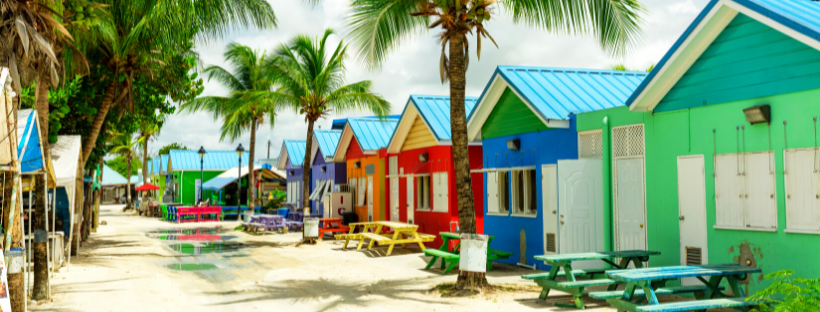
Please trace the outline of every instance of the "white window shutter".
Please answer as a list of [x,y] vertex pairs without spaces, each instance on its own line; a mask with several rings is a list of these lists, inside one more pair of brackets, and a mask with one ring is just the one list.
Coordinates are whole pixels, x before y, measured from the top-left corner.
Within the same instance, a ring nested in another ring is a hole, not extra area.
[[715,191],[716,213],[716,226],[740,228],[744,226],[744,198],[745,194],[743,186],[744,182],[740,166],[741,162],[738,154],[724,154],[715,156]]
[[498,197],[497,172],[487,172],[486,185],[486,201],[488,208],[488,213],[499,213]]
[[820,198],[820,171],[814,171],[820,167],[817,162],[817,150],[786,150],[785,170],[786,212],[787,230],[806,232],[820,232],[820,204],[818,204],[818,198]]
[[366,186],[366,179],[363,178],[359,180],[358,191],[357,202],[357,206],[365,206],[365,202]]
[[353,206],[357,206],[358,193],[357,180],[356,178],[353,178],[349,179],[349,185],[351,193],[353,197]]
[[747,153],[745,156],[746,161],[744,162],[746,183],[746,191],[744,197],[746,201],[746,227],[751,228],[772,229],[777,227],[776,205],[775,171],[773,162],[775,157],[772,152],[761,152],[757,153]]
[[449,184],[448,173],[446,172],[442,172],[441,175],[442,175],[440,179],[441,181],[441,200],[442,206],[440,210],[445,212],[449,211]]

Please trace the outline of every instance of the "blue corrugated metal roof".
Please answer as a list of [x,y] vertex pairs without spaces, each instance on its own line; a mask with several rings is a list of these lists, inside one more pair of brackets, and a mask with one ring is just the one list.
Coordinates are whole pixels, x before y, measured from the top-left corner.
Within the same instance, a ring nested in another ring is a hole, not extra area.
[[302,166],[305,156],[306,145],[306,141],[302,140],[284,140],[284,145],[286,149],[288,158],[292,166]]
[[128,184],[126,178],[105,164],[103,164],[103,172],[102,177],[103,175],[102,184],[104,186],[112,186]]
[[[738,4],[748,8],[769,18],[791,29],[816,40],[820,37],[820,2],[809,0],[733,0]],[[650,82],[667,63],[670,59],[708,14],[720,0],[711,0],[696,18],[678,39],[649,75],[640,85],[627,101],[627,105],[631,105],[644,90]]]
[[[204,162],[202,165],[203,170],[226,170],[237,166],[238,159],[236,151],[207,151],[204,158]],[[189,150],[170,150],[170,158],[171,166],[174,171],[187,170],[200,170],[200,157],[197,151]],[[247,164],[249,159],[249,152],[246,151],[242,157],[242,164]]]
[[169,155],[165,154],[167,155],[160,155],[160,159],[161,165],[160,163],[161,173],[167,173],[168,171],[168,169]]
[[387,146],[398,124],[399,119],[393,118],[380,119],[372,118],[348,118],[348,125],[350,126],[357,141],[363,151],[375,151]]
[[[438,140],[451,140],[450,98],[449,96],[412,95],[411,94],[410,99],[417,109],[420,115],[431,129]],[[471,115],[478,102],[478,97],[465,97],[465,108],[467,116]]]
[[[496,71],[525,101],[533,107],[536,113],[549,120],[567,120],[571,114],[575,114],[623,106],[628,98],[647,76],[647,72],[584,69],[509,66],[499,66]],[[492,82],[492,78],[481,96],[483,98]]]
[[342,134],[342,130],[322,130],[318,129],[314,131],[314,135],[318,143],[320,151],[325,158],[329,158],[334,156],[335,152]]
[[159,174],[160,163],[160,159],[156,157],[154,157],[148,164],[150,172],[150,174],[155,175]]
[[32,109],[18,110],[17,130],[18,142],[18,156],[20,159],[22,173],[30,172],[42,169],[44,164],[39,134],[38,119],[36,111]]

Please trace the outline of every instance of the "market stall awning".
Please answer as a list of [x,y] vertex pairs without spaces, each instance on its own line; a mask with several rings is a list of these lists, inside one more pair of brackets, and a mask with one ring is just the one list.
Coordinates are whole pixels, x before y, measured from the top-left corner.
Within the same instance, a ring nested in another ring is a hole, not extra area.
[[[208,181],[202,186],[203,190],[209,190],[214,191],[219,190],[232,183],[237,180],[239,172],[239,168],[235,167],[230,169]],[[273,179],[285,179],[285,175],[271,170],[271,166],[267,164],[254,163],[254,171],[261,171],[262,177]],[[241,165],[241,171],[242,177],[246,176],[248,172],[248,165]]]
[[77,135],[67,135],[63,136],[58,136],[58,141],[50,146],[51,156],[54,167],[55,175],[57,186],[70,186],[76,183],[77,172],[81,150],[81,136]]
[[17,128],[18,141],[18,153],[21,163],[21,173],[33,172],[44,168],[44,163],[42,147],[39,135],[39,123],[36,110],[31,109],[25,109],[18,112]]
[[134,189],[137,191],[146,191],[159,190],[160,188],[154,185],[150,184],[144,184]]

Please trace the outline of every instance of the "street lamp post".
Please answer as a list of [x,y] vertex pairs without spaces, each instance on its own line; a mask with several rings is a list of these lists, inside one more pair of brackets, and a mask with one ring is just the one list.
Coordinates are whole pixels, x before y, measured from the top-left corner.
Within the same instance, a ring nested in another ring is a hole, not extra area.
[[206,153],[206,151],[203,146],[201,146],[198,152],[199,155],[201,159],[201,174],[199,190],[199,203],[203,202],[203,195],[204,175],[204,157]]
[[242,156],[244,153],[245,149],[243,148],[241,143],[240,143],[236,150],[236,151],[238,158],[238,170],[237,191],[237,211],[241,213],[241,160]]

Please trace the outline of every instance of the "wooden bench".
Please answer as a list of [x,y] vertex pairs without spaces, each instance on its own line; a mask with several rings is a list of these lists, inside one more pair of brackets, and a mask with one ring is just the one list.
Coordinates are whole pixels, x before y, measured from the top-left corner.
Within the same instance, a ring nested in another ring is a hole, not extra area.
[[739,308],[753,306],[760,304],[760,302],[751,301],[747,301],[743,298],[719,298],[721,299],[698,300],[694,301],[668,303],[656,305],[652,305],[640,306],[635,309],[638,312],[667,312],[690,311],[724,308]]
[[[418,244],[422,251],[426,249],[424,245],[425,242],[432,242],[436,236],[417,232],[418,226],[404,223],[387,221],[375,221],[373,222],[367,222],[353,223],[349,224],[350,230],[349,234],[339,234],[335,235],[336,239],[346,239],[342,249],[346,249],[350,241],[355,239],[359,241],[357,250],[361,249],[366,239],[370,240],[367,249],[370,250],[376,242],[381,245],[388,245],[387,256],[391,254],[395,244],[400,244],[404,247],[409,243],[413,243]],[[387,234],[386,228],[391,228],[394,232]],[[360,232],[356,233],[358,227]]]
[[510,259],[508,258],[514,254],[512,253],[494,249],[489,249],[488,247],[488,256],[487,263],[489,272],[490,271],[492,271],[492,261],[494,260],[505,259]]
[[[600,269],[598,270],[573,270],[572,272],[575,277],[583,277],[601,275],[605,275],[606,269]],[[548,278],[550,273],[538,273],[536,274],[522,275],[522,279],[533,280],[544,279]],[[563,271],[556,274],[556,277],[566,277],[566,272]]]
[[[668,287],[664,287],[656,289],[655,292],[656,295],[671,295],[693,293],[702,293],[710,289],[705,285],[703,286],[690,286]],[[588,294],[592,298],[603,300],[616,298],[620,298],[624,295],[624,291],[604,291],[600,292],[596,292]],[[634,293],[635,296],[644,296],[645,294],[642,289],[636,289]]]
[[319,229],[319,237],[323,237],[327,233],[331,233],[332,235],[337,232],[342,233],[349,231],[349,227],[342,224],[342,218],[323,218],[319,220],[322,222],[322,226]]

